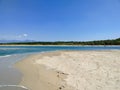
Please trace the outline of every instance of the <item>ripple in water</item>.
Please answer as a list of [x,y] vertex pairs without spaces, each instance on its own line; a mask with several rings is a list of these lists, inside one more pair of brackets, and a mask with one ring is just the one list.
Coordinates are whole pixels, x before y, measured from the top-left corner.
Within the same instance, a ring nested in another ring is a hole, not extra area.
[[29,89],[23,86],[19,85],[0,85],[0,90],[29,90]]

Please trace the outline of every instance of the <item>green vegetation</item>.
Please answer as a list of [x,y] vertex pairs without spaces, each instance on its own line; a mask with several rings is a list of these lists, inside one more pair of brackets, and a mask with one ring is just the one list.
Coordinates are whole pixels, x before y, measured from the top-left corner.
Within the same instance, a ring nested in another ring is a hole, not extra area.
[[0,43],[0,45],[120,45],[120,38],[116,39],[108,40],[106,40],[91,41],[63,41],[49,42],[24,42],[10,43]]

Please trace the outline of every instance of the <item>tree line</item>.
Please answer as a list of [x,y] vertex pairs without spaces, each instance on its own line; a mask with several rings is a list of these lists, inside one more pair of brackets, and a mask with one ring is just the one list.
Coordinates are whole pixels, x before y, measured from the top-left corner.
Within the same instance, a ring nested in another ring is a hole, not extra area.
[[9,43],[0,43],[0,45],[120,45],[120,38],[116,38],[118,39],[107,40],[103,40],[89,41],[62,41],[48,42],[18,42],[14,43],[16,42],[12,43],[13,42]]

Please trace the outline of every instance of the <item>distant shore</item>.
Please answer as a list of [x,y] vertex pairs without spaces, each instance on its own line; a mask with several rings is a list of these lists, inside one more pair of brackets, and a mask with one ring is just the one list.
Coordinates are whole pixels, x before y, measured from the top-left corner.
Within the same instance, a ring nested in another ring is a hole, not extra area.
[[5,42],[5,40],[3,43],[3,40],[0,44],[3,45],[1,44],[6,45],[14,45],[12,44],[17,45],[120,45],[120,38],[116,38],[116,39],[100,40],[86,41],[38,41],[28,42],[22,41],[24,42],[17,41],[19,42],[15,41],[17,42],[11,41],[7,42],[9,41]]
[[107,50],[105,51],[61,51],[49,52],[40,54],[32,55],[21,61],[17,63],[16,62],[16,66],[23,74],[23,78],[20,84],[25,86],[29,88],[31,90],[120,90],[120,50]]
[[12,44],[14,45],[0,45],[1,46],[85,46],[85,47],[90,46],[94,46],[107,47],[112,46],[115,47],[113,46],[117,47],[116,46],[120,47],[120,45],[18,45],[20,44],[16,45]]

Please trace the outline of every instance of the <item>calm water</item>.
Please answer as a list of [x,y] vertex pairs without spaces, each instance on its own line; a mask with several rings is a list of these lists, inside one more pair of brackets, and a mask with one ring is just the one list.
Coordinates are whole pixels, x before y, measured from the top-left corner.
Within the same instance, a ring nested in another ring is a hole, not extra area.
[[110,46],[106,47],[102,46],[0,46],[0,56],[8,55],[17,54],[27,53],[40,52],[50,51],[61,50],[109,50],[114,49],[115,50],[120,49],[120,46]]
[[21,86],[18,85],[21,80],[22,74],[16,69],[15,69],[13,65],[18,61],[24,58],[28,55],[33,53],[42,52],[52,51],[59,50],[120,50],[120,46],[116,46],[110,47],[112,46],[106,47],[102,46],[98,47],[96,46],[92,47],[94,46],[85,46],[87,47],[83,46],[0,46],[0,90],[26,90],[25,87]]

